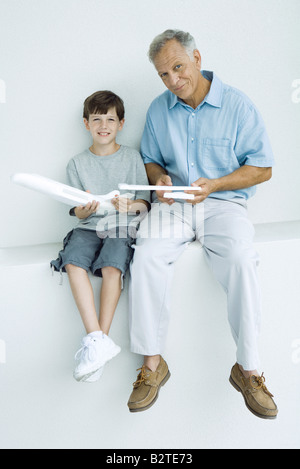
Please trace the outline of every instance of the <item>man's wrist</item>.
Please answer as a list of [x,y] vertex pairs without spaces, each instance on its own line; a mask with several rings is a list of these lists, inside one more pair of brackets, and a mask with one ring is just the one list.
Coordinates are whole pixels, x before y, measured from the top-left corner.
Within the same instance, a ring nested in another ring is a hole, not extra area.
[[162,179],[166,176],[167,176],[169,175],[165,172],[160,173],[158,176],[157,176],[155,180],[154,185],[162,185],[161,182]]
[[212,186],[211,193],[217,192],[221,190],[220,185],[220,179],[218,178],[216,179],[211,179]]

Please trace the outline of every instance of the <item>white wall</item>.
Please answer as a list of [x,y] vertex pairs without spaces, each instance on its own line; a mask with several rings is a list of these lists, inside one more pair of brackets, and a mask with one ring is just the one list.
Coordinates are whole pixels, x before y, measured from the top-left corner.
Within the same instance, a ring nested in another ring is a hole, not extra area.
[[297,183],[300,172],[300,91],[300,56],[299,49],[300,39],[299,24],[300,4],[298,0],[153,0],[87,0],[0,0],[0,143],[1,173],[0,178],[3,228],[0,235],[0,247],[60,241],[71,224],[67,207],[29,190],[12,185],[8,177],[15,172],[35,172],[64,182],[67,160],[89,145],[89,137],[83,126],[81,117],[83,100],[94,91],[101,89],[112,89],[124,99],[126,108],[126,125],[118,141],[138,148],[148,106],[153,98],[164,90],[153,67],[148,61],[146,53],[153,37],[167,28],[178,28],[190,31],[194,36],[202,55],[204,69],[214,70],[222,80],[243,90],[257,105],[265,120],[277,161],[272,180],[261,186],[248,206],[252,222],[294,220],[299,218],[300,196]]

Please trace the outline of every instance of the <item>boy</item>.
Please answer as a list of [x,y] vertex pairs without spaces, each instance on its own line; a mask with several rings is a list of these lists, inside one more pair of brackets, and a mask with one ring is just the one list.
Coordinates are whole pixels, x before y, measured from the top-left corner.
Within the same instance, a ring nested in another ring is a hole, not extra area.
[[[132,247],[134,234],[129,230],[136,229],[140,220],[150,207],[150,193],[143,191],[132,191],[131,200],[121,196],[112,200],[111,208],[101,209],[101,203],[94,201],[84,206],[78,206],[70,210],[70,214],[76,216],[79,220],[78,225],[64,238],[64,245],[57,260],[51,262],[51,266],[56,270],[67,272],[72,292],[87,334],[82,341],[82,346],[74,357],[79,361],[74,371],[74,378],[78,381],[96,381],[101,376],[105,363],[118,354],[121,349],[108,336],[109,331],[122,288],[123,279],[133,255]],[[67,183],[76,188],[96,194],[103,195],[117,189],[119,183],[124,182],[131,184],[148,184],[145,168],[139,153],[135,150],[116,142],[117,133],[124,127],[124,102],[116,95],[109,91],[101,91],[93,94],[85,100],[83,115],[85,127],[91,134],[93,142],[90,148],[71,159],[67,167]],[[95,276],[102,277],[99,321],[97,316],[93,291],[88,275],[89,268]]]

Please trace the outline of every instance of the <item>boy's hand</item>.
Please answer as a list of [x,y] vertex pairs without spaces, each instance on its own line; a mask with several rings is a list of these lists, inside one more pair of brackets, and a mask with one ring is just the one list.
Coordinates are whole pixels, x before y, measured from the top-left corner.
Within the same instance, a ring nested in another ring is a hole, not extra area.
[[112,199],[111,202],[114,206],[116,210],[122,213],[126,213],[130,211],[131,207],[133,201],[125,197],[116,197]]
[[87,218],[98,210],[100,203],[94,200],[93,202],[89,202],[84,206],[81,205],[76,207],[74,211],[76,216],[80,219],[84,219]]

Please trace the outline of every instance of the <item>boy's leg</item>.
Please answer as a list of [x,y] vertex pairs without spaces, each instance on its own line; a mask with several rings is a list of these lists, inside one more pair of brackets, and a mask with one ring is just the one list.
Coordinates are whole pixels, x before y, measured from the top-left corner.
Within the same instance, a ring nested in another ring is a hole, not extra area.
[[115,267],[107,266],[102,268],[102,283],[100,295],[100,304],[99,325],[100,329],[106,334],[108,335],[115,311],[120,297],[121,291],[121,271]]
[[[105,364],[119,353],[121,349],[107,336],[105,330],[101,330],[95,306],[93,289],[88,274],[85,269],[70,264],[64,265],[69,277],[70,284],[77,307],[79,311],[85,328],[88,335],[82,339],[82,346],[74,357],[79,361],[74,371],[74,378],[78,381],[97,381],[101,375]],[[105,305],[109,307],[104,315],[106,327],[109,329],[115,307],[113,303]],[[107,283],[105,288],[111,286],[111,282]],[[117,294],[114,297],[114,303],[116,298]]]
[[65,237],[63,249],[59,254],[59,258],[51,263],[56,270],[66,271],[68,275],[71,288],[75,301],[83,322],[87,334],[81,341],[81,347],[76,354],[75,358],[78,362],[74,370],[74,378],[78,381],[96,381],[100,376],[104,365],[120,352],[120,348],[100,329],[94,298],[94,294],[88,273],[96,254],[100,250],[103,245],[103,241],[98,237],[96,232],[80,229],[75,229]]
[[96,309],[94,299],[94,295],[91,283],[88,274],[85,269],[71,264],[66,264],[65,268],[68,274],[70,284],[73,295],[74,298],[85,328],[87,333],[88,334],[95,331],[100,331],[100,326],[98,321]]
[[94,299],[94,295],[88,272],[95,256],[103,244],[101,240],[94,231],[77,228],[68,233],[63,242],[63,248],[59,253],[59,257],[50,264],[58,271],[66,271],[68,275],[72,293],[79,311],[85,328],[88,334],[92,332],[100,330]]
[[69,264],[64,267],[68,274],[71,288],[76,304],[81,316],[87,334],[97,331],[103,331],[107,336],[108,334],[121,293],[121,271],[116,268],[108,266],[102,268],[102,283],[100,295],[100,312],[98,321],[94,299],[94,295],[91,283],[87,272],[82,268]]
[[108,335],[114,315],[121,293],[123,286],[123,278],[128,268],[133,255],[133,250],[132,246],[133,240],[130,236],[122,238],[109,237],[103,238],[103,245],[97,256],[94,260],[91,267],[93,274],[102,277],[102,283],[100,295],[100,305],[99,324],[103,332]]

